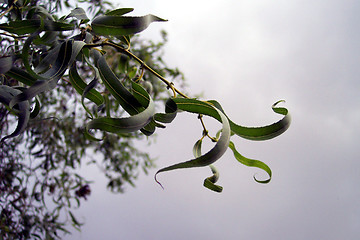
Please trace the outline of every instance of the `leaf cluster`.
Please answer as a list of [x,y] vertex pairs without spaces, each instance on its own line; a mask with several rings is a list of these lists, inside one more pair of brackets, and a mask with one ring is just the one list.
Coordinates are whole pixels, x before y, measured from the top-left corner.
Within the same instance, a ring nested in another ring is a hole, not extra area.
[[[158,43],[141,41],[136,35],[155,22],[167,22],[162,18],[150,14],[143,16],[128,16],[134,9],[124,8],[107,11],[105,7],[109,3],[95,0],[87,12],[80,7],[73,8],[67,15],[60,17],[54,14],[40,1],[23,1],[3,2],[2,15],[7,21],[0,24],[1,47],[3,54],[0,58],[1,83],[0,88],[1,146],[3,154],[1,164],[2,181],[0,186],[4,191],[0,198],[4,206],[0,221],[2,237],[41,238],[56,238],[58,230],[67,231],[64,227],[68,219],[76,229],[82,226],[70,210],[80,206],[80,198],[86,199],[91,192],[90,183],[77,173],[86,156],[103,170],[109,181],[108,187],[115,192],[123,192],[124,183],[134,184],[139,167],[146,171],[154,165],[149,156],[133,144],[135,140],[151,136],[159,129],[163,129],[174,120],[181,111],[196,115],[203,128],[201,137],[193,147],[194,159],[161,168],[155,175],[156,182],[158,173],[179,169],[210,166],[213,176],[205,178],[204,187],[219,193],[224,189],[216,184],[219,178],[219,172],[213,165],[230,147],[236,160],[245,165],[263,169],[270,177],[264,180],[253,179],[260,183],[268,183],[272,176],[271,170],[265,163],[242,156],[236,149],[230,137],[236,136],[251,140],[268,140],[281,134],[289,127],[290,117],[286,108],[278,107],[279,101],[272,105],[273,112],[282,115],[282,119],[270,125],[259,127],[248,127],[237,124],[230,119],[218,101],[193,98],[180,91],[175,80],[182,86],[183,76],[178,69],[169,68],[163,60],[161,50],[166,42],[166,33],[162,32],[162,42]],[[216,136],[210,136],[202,119],[209,116],[220,122],[222,127]],[[205,154],[201,153],[202,142],[206,137],[214,143],[213,148]],[[68,1],[49,1],[56,11],[71,5]],[[55,202],[55,207],[50,211],[47,201]],[[27,186],[32,181],[32,189]],[[18,220],[15,213],[21,214]]]

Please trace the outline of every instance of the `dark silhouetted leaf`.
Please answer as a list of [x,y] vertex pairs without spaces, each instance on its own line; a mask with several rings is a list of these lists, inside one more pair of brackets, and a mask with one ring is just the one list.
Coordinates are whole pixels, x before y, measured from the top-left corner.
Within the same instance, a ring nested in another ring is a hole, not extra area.
[[107,16],[100,16],[94,19],[91,24],[92,29],[95,34],[102,35],[122,36],[127,35],[132,35],[140,32],[144,30],[148,27],[150,23],[158,21],[167,21],[163,19],[153,15],[149,15],[138,17],[127,17],[115,15]]
[[[79,94],[83,95],[85,88],[88,86],[80,76],[77,71],[76,66],[77,65],[73,64],[69,71],[69,78],[70,82],[75,89]],[[86,91],[85,97],[87,98],[93,102],[98,106],[104,103],[104,100],[102,96],[99,92],[94,89],[90,89],[87,93]]]
[[131,12],[135,9],[131,8],[119,8],[121,9],[116,9],[108,12],[104,15],[110,16],[112,15],[115,16],[121,16]]
[[[22,133],[25,129],[29,120],[30,116],[30,109],[29,102],[25,101],[18,104],[16,109],[14,109],[15,114],[18,116],[18,123],[16,128],[13,133],[9,135],[2,138],[1,141],[3,141],[8,138],[15,137]],[[10,102],[13,97],[13,96],[17,95],[22,92],[21,91],[5,85],[0,85],[0,102],[8,106]]]
[[187,109],[186,111],[197,113],[201,114],[210,113],[209,109],[213,109],[211,116],[215,118],[219,115],[221,120],[223,127],[222,125],[221,135],[219,139],[211,150],[205,154],[201,156],[191,160],[184,162],[172,165],[168,167],[163,168],[157,171],[155,175],[155,180],[161,185],[156,179],[158,173],[178,169],[187,168],[200,167],[207,166],[213,163],[221,157],[226,151],[228,147],[229,142],[231,133],[229,122],[225,115],[221,111],[214,107],[204,102],[192,99],[184,99],[179,106],[178,102],[174,99],[178,100],[178,98],[173,99],[177,104],[180,109]]
[[[5,31],[19,35],[22,35],[32,33],[38,30],[41,26],[41,20],[37,19],[33,19],[29,20],[25,20],[13,21],[6,23],[0,24],[0,29]],[[42,20],[43,22],[43,26],[41,30],[44,31],[66,31],[73,30],[75,26],[72,24],[65,23],[61,22],[57,22],[49,20]]]

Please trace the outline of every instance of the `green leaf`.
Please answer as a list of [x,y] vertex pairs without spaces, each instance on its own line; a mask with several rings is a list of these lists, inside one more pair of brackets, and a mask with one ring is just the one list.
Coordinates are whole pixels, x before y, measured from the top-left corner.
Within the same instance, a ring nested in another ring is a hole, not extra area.
[[86,111],[91,117],[92,119],[93,117],[93,116],[91,112],[86,106],[84,102],[84,100],[86,96],[89,92],[95,88],[98,82],[98,79],[95,77],[84,89],[83,93],[82,94],[81,101],[82,105]]
[[31,75],[25,71],[19,68],[13,66],[6,74],[7,76],[12,78],[24,84],[29,86],[33,85],[36,81],[37,79],[35,78]]
[[147,136],[151,136],[155,131],[157,126],[158,126],[156,122],[152,118],[150,122],[145,126],[141,129],[140,130],[143,134]]
[[[69,78],[70,82],[75,89],[79,94],[83,95],[85,89],[88,85],[85,82],[80,76],[77,71],[76,66],[77,65],[73,64],[70,69],[69,72]],[[104,103],[104,99],[100,93],[96,90],[94,89],[90,89],[84,96],[93,102],[98,106]]]
[[115,98],[123,108],[127,112],[131,115],[135,115],[144,110],[144,107],[139,102],[131,93],[120,81],[112,71],[106,61],[105,56],[100,56],[97,62],[98,67],[101,79],[102,79],[105,86],[108,90]]
[[132,35],[140,32],[144,30],[153,22],[160,22],[165,20],[156,16],[149,14],[149,15],[138,17],[127,17],[115,15],[105,16],[99,16],[93,20],[91,26],[94,33],[98,35],[106,35],[117,36]]
[[[223,187],[220,186],[215,184],[218,180],[219,178],[219,173],[216,168],[212,165],[209,165],[210,168],[213,174],[212,176],[205,179],[204,182],[204,187],[216,192],[222,192],[223,188]],[[202,138],[196,142],[193,148],[193,153],[194,157],[200,157],[201,155],[201,150],[202,142],[203,138]]]
[[[278,136],[286,131],[289,127],[291,122],[291,118],[286,108],[280,108],[275,106],[280,103],[285,101],[281,100],[271,105],[274,112],[284,115],[282,119],[270,125],[265,126],[261,127],[246,127],[238,125],[233,122],[229,119],[230,124],[232,132],[241,137],[246,139],[253,140],[266,140],[271,139]],[[219,109],[225,114],[225,113],[220,104],[217,101],[211,100],[207,102],[209,102],[215,106]]]
[[193,154],[195,158],[199,157],[201,156],[201,152],[202,140],[204,139],[200,139],[194,144],[193,149]]
[[66,31],[73,30],[75,26],[72,24],[65,23],[48,20],[32,19],[28,20],[23,20],[13,21],[6,23],[0,24],[0,29],[5,31],[19,35],[29,34],[34,32],[38,30],[41,26],[41,21],[43,21],[43,26],[42,31]]
[[71,65],[74,60],[81,50],[85,43],[81,41],[76,41],[70,40],[62,43],[55,61],[51,68],[46,72],[39,75],[42,78],[48,80],[40,80],[36,81],[33,85],[16,96],[10,101],[9,107],[12,108],[16,104],[23,101],[29,100],[42,92],[51,90],[55,88],[58,81],[67,69],[69,65]]
[[154,117],[155,120],[164,123],[171,123],[175,118],[177,114],[177,106],[173,99],[169,98],[166,102],[165,109],[165,113],[156,113]]
[[200,167],[207,166],[213,163],[221,157],[226,151],[228,147],[231,133],[229,122],[225,115],[221,111],[214,107],[204,102],[192,99],[184,99],[180,101],[176,98],[177,102],[173,99],[177,104],[180,109],[187,109],[186,111],[202,114],[212,112],[208,109],[212,109],[213,114],[209,116],[215,117],[220,116],[222,124],[222,132],[220,137],[213,148],[210,151],[203,155],[194,159],[184,162],[172,165],[168,167],[163,168],[157,171],[155,175],[155,181],[162,185],[157,181],[156,177],[158,173],[172,170],[186,168]]
[[30,114],[30,118],[33,119],[38,116],[38,115],[40,112],[41,108],[41,104],[40,100],[36,95],[35,100],[35,106],[31,112]]
[[146,126],[151,120],[155,112],[155,105],[152,99],[148,95],[149,99],[147,108],[143,111],[135,115],[128,117],[120,118],[102,117],[91,120],[87,125],[87,130],[94,129],[98,129],[104,131],[115,133],[128,133],[137,131]]
[[116,9],[108,12],[104,15],[110,16],[112,15],[115,16],[121,16],[133,11],[135,9],[131,8],[119,8],[121,9]]
[[216,168],[212,165],[210,165],[211,170],[213,174],[212,176],[205,179],[204,182],[203,186],[211,190],[216,192],[221,193],[223,189],[223,187],[215,184],[218,180],[219,178],[219,173]]
[[81,226],[82,225],[75,217],[72,213],[73,212],[69,211],[68,212],[75,227],[76,226]]
[[[18,117],[18,123],[16,129],[11,134],[6,136],[1,139],[1,143],[2,142],[8,138],[15,137],[22,133],[25,129],[29,120],[30,116],[30,108],[28,100],[23,102],[19,103],[17,108],[15,113]],[[0,102],[8,106],[10,102],[13,97],[13,96],[17,95],[22,92],[21,91],[17,89],[4,85],[0,85]]]
[[254,175],[254,180],[258,182],[259,183],[266,183],[270,182],[272,175],[271,169],[264,163],[258,160],[250,159],[243,156],[236,150],[234,143],[230,141],[229,146],[229,147],[233,152],[236,159],[241,163],[247,166],[252,167],[256,167],[262,169],[268,173],[269,177],[269,179],[265,180],[257,180]]

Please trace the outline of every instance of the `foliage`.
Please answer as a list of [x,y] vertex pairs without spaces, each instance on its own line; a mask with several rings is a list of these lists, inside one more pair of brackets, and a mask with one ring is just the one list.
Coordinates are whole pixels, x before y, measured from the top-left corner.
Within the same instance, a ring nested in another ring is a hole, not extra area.
[[[59,231],[67,232],[66,225],[69,220],[76,229],[82,225],[72,213],[72,209],[80,206],[81,197],[86,199],[90,192],[90,182],[79,175],[77,170],[84,164],[84,159],[90,159],[89,164],[98,164],[109,180],[108,187],[115,192],[123,192],[125,183],[133,185],[140,167],[144,171],[154,166],[150,156],[135,146],[135,141],[153,135],[156,130],[172,122],[180,111],[196,114],[203,127],[202,137],[193,145],[194,159],[162,168],[155,174],[155,181],[158,173],[183,168],[210,166],[214,175],[204,180],[204,186],[216,192],[221,192],[223,187],[215,185],[219,175],[213,164],[230,148],[240,163],[262,169],[270,175],[267,180],[254,179],[261,184],[271,180],[271,170],[265,163],[243,157],[236,149],[230,138],[235,135],[252,140],[266,140],[278,136],[289,127],[290,119],[287,109],[277,106],[282,100],[273,105],[273,111],[284,116],[280,121],[264,127],[246,127],[238,125],[231,120],[217,101],[192,98],[178,89],[175,84],[182,86],[184,78],[178,69],[169,68],[162,58],[162,48],[168,39],[163,31],[161,43],[146,42],[138,38],[136,34],[144,30],[152,23],[167,21],[151,14],[144,16],[125,16],[134,9],[124,8],[106,11],[113,8],[110,3],[94,0],[86,12],[83,8],[73,8],[68,1],[51,1],[47,4],[41,0],[1,1],[1,16],[3,21],[0,25],[1,50],[0,65],[1,83],[0,87],[1,149],[0,184],[2,209],[0,219],[1,238],[43,238],[52,239],[57,237]],[[216,137],[210,136],[203,121],[206,115],[221,122],[222,127]],[[207,153],[201,155],[201,144],[206,136],[214,142],[214,147]],[[60,17],[56,15],[64,9],[71,9],[67,15]],[[160,107],[166,110],[158,112]]]

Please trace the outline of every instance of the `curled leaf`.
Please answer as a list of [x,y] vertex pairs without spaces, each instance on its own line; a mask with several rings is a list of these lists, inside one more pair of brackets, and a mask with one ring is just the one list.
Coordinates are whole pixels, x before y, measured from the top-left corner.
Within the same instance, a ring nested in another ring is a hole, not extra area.
[[[1,143],[2,142],[8,138],[15,137],[22,133],[25,129],[29,120],[30,116],[30,108],[28,100],[23,102],[19,103],[13,110],[18,117],[18,123],[16,129],[11,134],[6,136],[1,139]],[[22,92],[21,91],[17,89],[5,85],[1,85],[0,88],[0,102],[8,106],[13,96],[17,95]]]
[[14,97],[13,98],[8,106],[11,108],[15,105],[20,102],[29,100],[41,93],[47,91],[54,89],[56,86],[58,81],[67,69],[69,65],[71,65],[82,48],[86,44],[81,41],[77,41],[69,40],[62,43],[57,55],[54,55],[55,61],[51,68],[45,72],[41,74],[36,74],[42,79],[47,79],[45,80],[38,80],[30,87]]
[[[216,168],[212,165],[209,165],[210,168],[213,174],[212,176],[205,179],[204,182],[204,187],[216,192],[222,192],[223,188],[223,187],[220,186],[215,184],[218,180],[219,178],[219,173]],[[200,157],[201,155],[201,147],[203,138],[200,138],[195,144],[193,148],[193,153],[195,157]]]
[[98,57],[97,66],[99,70],[100,76],[105,86],[108,90],[115,98],[119,103],[125,111],[132,115],[138,114],[139,112],[143,111],[144,107],[142,105],[134,96],[120,81],[110,68],[106,61],[105,57],[102,55]]
[[[284,116],[281,120],[270,125],[265,126],[261,127],[246,127],[238,125],[233,122],[229,119],[230,124],[232,132],[241,137],[246,139],[253,140],[266,140],[271,139],[278,136],[286,131],[289,127],[291,122],[291,118],[286,108],[280,108],[275,106],[280,103],[285,101],[281,100],[272,105],[273,111]],[[216,101],[211,100],[210,102],[219,109],[225,114],[225,113],[220,104]]]
[[129,117],[120,118],[102,117],[91,120],[88,124],[87,127],[88,130],[93,129],[97,129],[109,132],[116,133],[125,133],[134,132],[141,129],[146,126],[150,122],[152,118],[155,113],[155,105],[153,101],[147,93],[146,95],[142,96],[144,99],[148,99],[147,106],[143,111],[137,114],[133,115]]
[[166,102],[165,107],[165,113],[156,113],[154,117],[155,120],[164,123],[171,123],[175,118],[177,114],[177,106],[173,99],[169,98]]
[[[188,101],[189,107],[191,110],[192,106],[196,106],[192,110],[198,113],[203,114],[204,112],[208,112],[208,108],[214,109],[216,114],[220,116],[222,124],[222,131],[221,135],[219,139],[211,150],[205,154],[194,159],[184,162],[172,165],[161,169],[156,172],[155,177],[155,181],[161,185],[157,180],[156,177],[160,172],[163,172],[178,169],[187,168],[200,167],[207,166],[213,163],[221,157],[227,150],[231,134],[229,122],[225,115],[221,111],[214,107],[210,105],[200,101],[192,99],[187,99],[181,103],[183,106],[186,105],[186,101]],[[212,116],[215,117],[215,115]]]
[[86,92],[86,94],[85,95],[84,92],[88,85],[85,82],[80,76],[77,71],[76,66],[77,65],[73,64],[69,71],[69,78],[70,82],[77,92],[82,95],[84,94],[86,99],[87,98],[93,102],[98,106],[104,103],[104,99],[100,93],[94,89],[93,88]]
[[210,167],[213,174],[212,176],[205,179],[204,182],[203,186],[211,190],[216,192],[221,193],[223,189],[223,187],[215,184],[218,180],[219,178],[219,173],[216,168],[212,165],[208,166]]
[[266,183],[270,182],[272,175],[271,169],[264,163],[258,160],[250,159],[243,156],[236,150],[234,143],[230,141],[229,146],[230,149],[232,150],[235,157],[239,162],[247,166],[252,167],[256,167],[262,169],[268,173],[269,177],[269,179],[265,180],[257,180],[254,175],[254,180],[259,183]]
[[6,71],[6,75],[24,84],[29,86],[33,85],[36,81],[37,79],[25,71],[19,68],[13,66],[7,73]]

